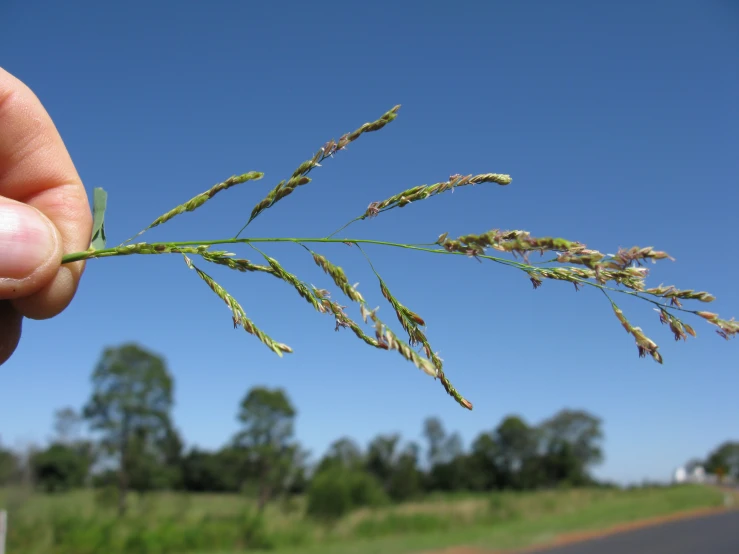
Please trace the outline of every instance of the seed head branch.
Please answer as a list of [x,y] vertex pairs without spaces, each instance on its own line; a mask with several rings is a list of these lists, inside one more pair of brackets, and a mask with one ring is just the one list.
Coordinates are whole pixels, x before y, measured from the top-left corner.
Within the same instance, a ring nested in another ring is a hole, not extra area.
[[[646,336],[641,328],[631,324],[609,293],[624,294],[653,304],[661,322],[668,327],[677,342],[697,335],[695,330],[678,316],[681,312],[697,315],[715,327],[718,334],[726,340],[739,334],[739,321],[720,318],[716,313],[685,308],[682,303],[690,301],[713,302],[716,298],[708,292],[662,285],[647,288],[646,281],[649,271],[644,264],[672,258],[665,252],[649,247],[620,248],[615,254],[605,254],[589,248],[583,243],[556,237],[536,237],[523,230],[493,230],[480,234],[467,234],[451,240],[446,232],[432,244],[411,244],[367,239],[331,238],[354,222],[374,217],[387,210],[404,207],[462,186],[490,183],[506,186],[512,182],[508,174],[453,175],[446,181],[429,185],[414,186],[384,200],[372,202],[363,213],[325,238],[267,237],[238,238],[242,231],[265,210],[311,181],[309,173],[327,158],[344,149],[363,134],[381,129],[396,118],[399,106],[395,106],[378,119],[325,144],[309,159],[300,164],[288,179],[279,183],[253,209],[247,222],[235,237],[221,240],[128,243],[147,230],[162,224],[182,213],[195,210],[221,191],[241,183],[262,178],[263,173],[253,172],[233,176],[161,216],[136,236],[115,247],[105,248],[104,216],[107,195],[98,188],[93,208],[96,229],[89,250],[63,255],[62,264],[97,258],[133,255],[182,254],[187,264],[230,309],[234,325],[242,327],[279,355],[292,351],[288,346],[274,341],[250,320],[239,303],[207,274],[194,265],[188,255],[201,257],[204,261],[238,271],[267,273],[287,283],[316,310],[334,316],[336,330],[348,328],[363,342],[376,348],[395,351],[429,375],[440,380],[444,388],[462,406],[471,409],[472,405],[454,388],[444,373],[442,359],[432,349],[424,332],[425,320],[397,299],[377,272],[361,246],[367,244],[442,255],[468,256],[478,261],[489,261],[523,271],[537,290],[547,280],[570,282],[578,290],[584,287],[596,287],[607,297],[618,320],[635,341],[640,358],[648,355],[661,364],[663,360],[656,343]],[[312,243],[344,243],[359,248],[377,277],[382,295],[389,303],[409,339],[403,342],[377,315],[377,308],[371,310],[362,294],[349,281],[342,268],[307,247]],[[344,295],[359,306],[363,322],[374,327],[374,337],[347,315],[344,306],[332,299],[329,291],[309,285],[287,270],[275,259],[257,249],[257,243],[287,243],[302,245]],[[213,245],[248,244],[264,257],[266,264],[259,265],[225,250],[210,250]],[[543,257],[545,252],[550,253],[545,261],[530,262],[529,258],[538,252]],[[512,259],[488,254],[489,250],[511,255]]]
[[249,219],[236,236],[237,238],[249,224],[261,213],[283,198],[291,194],[298,187],[307,184],[312,180],[307,175],[313,168],[320,167],[320,163],[327,158],[344,149],[352,142],[359,138],[362,134],[379,130],[396,118],[401,105],[397,105],[381,116],[378,120],[364,124],[354,131],[343,135],[337,140],[330,140],[316,152],[312,158],[302,163],[287,181],[282,181],[261,201],[253,209]]
[[211,289],[215,294],[221,298],[231,311],[233,320],[234,328],[240,326],[247,332],[255,336],[264,344],[281,357],[285,353],[292,353],[292,349],[286,345],[275,341],[255,325],[246,315],[243,309],[236,299],[207,274],[194,265],[191,260],[187,256],[183,254],[186,263],[190,269],[194,269],[198,275]]
[[253,171],[239,175],[235,175],[224,181],[215,185],[208,190],[202,193],[197,195],[186,202],[174,208],[158,218],[151,224],[136,235],[126,240],[123,245],[138,237],[148,230],[164,223],[168,221],[181,213],[193,211],[215,196],[216,194],[233,186],[252,180],[259,180],[265,175],[260,172]]
[[449,180],[431,185],[421,185],[410,188],[387,199],[370,203],[364,214],[353,219],[327,237],[332,237],[353,223],[362,220],[375,217],[381,213],[397,207],[402,208],[410,204],[442,193],[446,191],[452,191],[458,187],[483,183],[494,183],[504,186],[511,183],[511,176],[504,174],[489,173],[485,174],[463,176],[458,174],[450,176]]

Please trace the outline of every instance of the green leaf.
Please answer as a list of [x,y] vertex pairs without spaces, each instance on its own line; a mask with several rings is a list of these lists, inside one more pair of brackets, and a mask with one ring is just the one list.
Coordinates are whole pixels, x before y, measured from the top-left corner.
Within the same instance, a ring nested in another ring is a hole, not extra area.
[[93,227],[91,243],[91,248],[95,250],[105,249],[106,239],[104,224],[104,217],[107,204],[107,194],[102,187],[94,188],[93,215]]

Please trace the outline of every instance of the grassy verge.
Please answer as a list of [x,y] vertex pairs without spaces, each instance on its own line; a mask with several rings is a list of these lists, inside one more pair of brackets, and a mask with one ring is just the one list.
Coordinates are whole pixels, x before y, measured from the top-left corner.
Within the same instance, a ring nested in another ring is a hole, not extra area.
[[270,506],[263,517],[258,517],[250,500],[234,495],[201,495],[153,494],[132,499],[130,513],[122,520],[117,519],[113,508],[89,491],[50,496],[37,494],[22,497],[18,491],[0,491],[0,506],[9,508],[8,551],[30,554],[91,554],[101,552],[108,554],[234,554],[245,551],[269,550],[285,554],[404,554],[458,545],[481,546],[488,548],[517,548],[547,541],[562,533],[603,529],[613,525],[677,512],[722,505],[723,493],[715,489],[695,486],[625,490],[603,489],[443,496],[381,509],[355,512],[328,529],[305,518],[303,501]]
[[[418,504],[395,508],[384,513],[362,518],[354,528],[354,540],[344,540],[310,547],[285,549],[284,554],[406,554],[456,546],[482,547],[488,549],[504,549],[521,548],[551,541],[556,536],[567,532],[600,530],[618,524],[695,509],[722,506],[723,494],[713,489],[687,486],[661,489],[647,489],[627,491],[573,491],[567,492],[505,493],[490,496],[485,510],[478,499],[463,500],[445,505],[442,501],[434,505]],[[362,534],[362,529],[373,529],[375,536]]]

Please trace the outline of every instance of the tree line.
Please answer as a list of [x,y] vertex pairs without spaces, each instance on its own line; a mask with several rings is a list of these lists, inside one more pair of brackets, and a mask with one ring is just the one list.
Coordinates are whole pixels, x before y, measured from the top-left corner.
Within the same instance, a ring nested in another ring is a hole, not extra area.
[[[422,425],[423,444],[403,440],[399,434],[379,434],[364,449],[349,436],[337,439],[317,463],[309,464],[309,456],[294,434],[297,411],[285,390],[255,387],[246,392],[236,411],[240,429],[222,448],[212,451],[192,447],[187,450],[172,418],[174,380],[161,357],[133,343],[105,349],[93,372],[91,397],[80,410],[65,408],[56,413],[54,438],[46,448],[32,453],[23,464],[15,453],[0,447],[0,483],[13,481],[25,467],[36,486],[50,493],[88,486],[116,490],[118,512],[125,515],[127,493],[160,490],[246,493],[256,498],[259,511],[277,499],[308,493],[310,511],[328,516],[340,515],[357,506],[409,500],[432,492],[512,490],[527,490],[563,486],[597,486],[590,472],[602,459],[602,421],[597,417],[582,410],[563,410],[533,426],[514,414],[506,417],[493,429],[480,433],[466,450],[458,433],[448,432],[438,418],[428,417]],[[739,443],[726,443],[708,459],[707,470],[722,464],[728,473],[739,474]],[[81,427],[88,426],[95,440],[81,438]]]

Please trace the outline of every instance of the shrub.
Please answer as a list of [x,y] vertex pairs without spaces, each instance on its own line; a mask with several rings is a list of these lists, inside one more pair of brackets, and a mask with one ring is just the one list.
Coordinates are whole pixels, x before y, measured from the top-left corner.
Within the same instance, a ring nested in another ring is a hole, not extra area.
[[366,506],[372,507],[385,504],[388,500],[379,482],[371,475],[362,471],[339,469],[328,469],[315,476],[308,490],[307,513],[312,518],[329,522],[335,521],[347,514],[353,509]]

